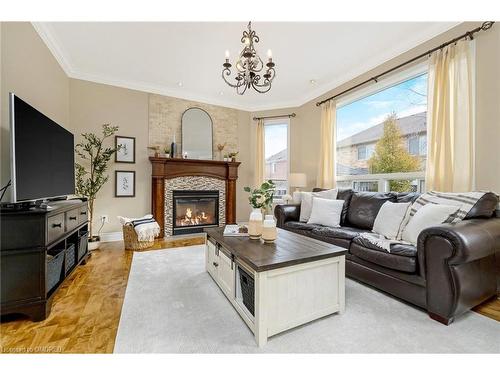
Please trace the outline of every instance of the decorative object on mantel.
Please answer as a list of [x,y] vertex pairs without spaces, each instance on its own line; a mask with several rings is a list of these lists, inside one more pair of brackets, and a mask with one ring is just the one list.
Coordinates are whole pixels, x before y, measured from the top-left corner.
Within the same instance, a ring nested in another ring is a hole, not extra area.
[[229,160],[229,154],[225,153],[227,154],[224,154],[224,156],[223,160],[224,162],[228,162]]
[[169,158],[170,156],[170,146],[169,148],[168,146],[164,148],[164,151],[165,157]]
[[115,147],[117,151],[115,154],[115,162],[120,163],[131,163],[131,164],[135,163],[135,137],[115,136]]
[[207,160],[212,160],[213,156],[213,123],[209,114],[204,109],[194,107],[193,108],[189,108],[183,113],[181,122],[182,136],[181,144],[182,148],[181,157],[184,157],[187,153],[190,159]]
[[237,150],[236,152],[232,152],[228,154],[228,158],[231,159],[227,161],[236,162],[236,157],[239,153]]
[[236,76],[233,83],[227,79],[231,74],[231,69],[232,65],[229,61],[229,51],[226,50],[225,57],[225,63],[223,64],[222,77],[227,84],[231,87],[236,88],[237,94],[242,95],[251,87],[256,91],[260,93],[267,93],[271,88],[272,82],[275,76],[275,64],[272,60],[272,52],[268,49],[268,61],[265,65],[266,69],[264,74],[259,73],[264,70],[264,64],[262,60],[258,55],[253,43],[258,43],[260,39],[255,32],[251,28],[251,21],[247,25],[248,31],[244,31],[241,41],[244,45],[243,49],[240,53],[238,59],[235,64],[236,66]]
[[249,202],[253,209],[250,215],[249,222],[249,233],[250,239],[259,239],[262,233],[262,223],[263,217],[262,212],[265,212],[269,211],[272,205],[273,198],[276,187],[272,180],[269,180],[262,183],[260,187],[252,189],[249,187],[244,187],[244,191],[250,193]]
[[175,158],[177,154],[177,147],[175,134],[174,132],[173,140],[171,144],[170,150],[172,159],[173,158]]
[[87,198],[89,218],[89,239],[88,250],[96,250],[99,246],[99,237],[93,235],[93,226],[94,204],[98,193],[104,184],[108,181],[109,177],[105,172],[112,157],[118,149],[117,147],[112,148],[103,146],[106,139],[112,136],[119,130],[119,126],[111,126],[109,123],[102,125],[102,137],[99,137],[93,133],[82,133],[84,141],[79,143],[75,146],[75,153],[81,159],[75,163],[76,195]]
[[149,146],[148,149],[153,150],[155,154],[154,153],[154,157],[160,157],[160,146]]
[[262,238],[265,243],[272,243],[276,240],[277,236],[276,220],[275,219],[273,215],[265,215],[265,219],[263,223],[262,230]]
[[222,151],[223,151],[225,146],[226,146],[227,142],[222,143],[224,144],[217,144],[218,156],[218,160],[223,160]]
[[115,173],[115,197],[135,197],[135,171],[121,171],[117,170]]

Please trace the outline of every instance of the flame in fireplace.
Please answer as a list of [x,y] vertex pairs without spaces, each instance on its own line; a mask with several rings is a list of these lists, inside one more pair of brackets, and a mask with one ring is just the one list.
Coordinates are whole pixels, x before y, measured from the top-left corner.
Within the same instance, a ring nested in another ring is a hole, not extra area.
[[208,214],[204,211],[196,213],[193,212],[192,208],[188,207],[186,210],[185,215],[176,217],[176,226],[190,226],[194,225],[213,224],[214,222],[214,218],[212,215]]

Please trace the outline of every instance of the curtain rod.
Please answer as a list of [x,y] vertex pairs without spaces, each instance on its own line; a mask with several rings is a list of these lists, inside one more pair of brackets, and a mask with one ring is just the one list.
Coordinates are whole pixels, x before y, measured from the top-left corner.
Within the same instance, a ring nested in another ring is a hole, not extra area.
[[257,117],[253,117],[253,120],[270,119],[275,118],[279,118],[288,117],[288,118],[292,117],[296,117],[296,113],[293,113],[289,114],[281,115],[271,116]]
[[316,106],[320,106],[320,105],[345,94],[358,88],[372,81],[377,82],[379,78],[400,68],[404,66],[414,62],[424,57],[429,55],[438,50],[440,50],[447,46],[460,40],[467,37],[472,40],[475,33],[488,30],[492,27],[495,22],[493,21],[486,21],[480,26],[461,35],[455,38],[413,58],[396,66],[362,82],[358,84],[335,95],[323,100],[316,103]]

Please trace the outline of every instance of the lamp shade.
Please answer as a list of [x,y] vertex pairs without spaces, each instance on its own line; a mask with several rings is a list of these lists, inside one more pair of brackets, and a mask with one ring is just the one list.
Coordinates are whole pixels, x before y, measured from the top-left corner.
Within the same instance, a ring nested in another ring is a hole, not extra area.
[[289,185],[292,187],[306,187],[307,185],[307,179],[306,174],[302,173],[291,173],[289,177]]

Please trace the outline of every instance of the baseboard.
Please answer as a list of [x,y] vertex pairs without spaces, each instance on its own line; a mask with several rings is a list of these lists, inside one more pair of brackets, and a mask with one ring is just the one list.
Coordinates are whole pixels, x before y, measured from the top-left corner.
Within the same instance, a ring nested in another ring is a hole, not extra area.
[[107,242],[122,241],[123,239],[123,232],[119,231],[121,232],[113,232],[101,233],[100,236],[100,241],[103,242]]

